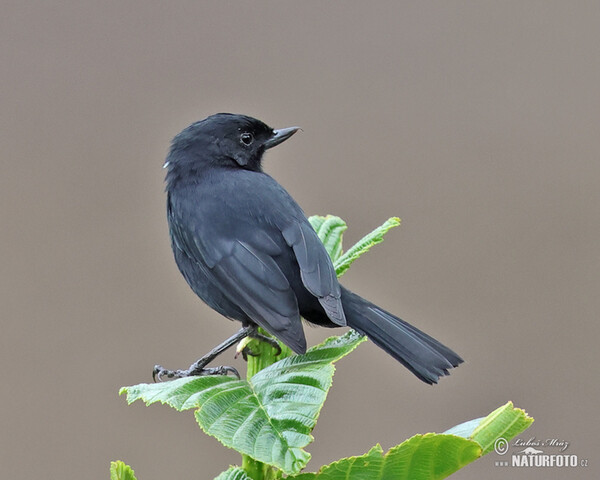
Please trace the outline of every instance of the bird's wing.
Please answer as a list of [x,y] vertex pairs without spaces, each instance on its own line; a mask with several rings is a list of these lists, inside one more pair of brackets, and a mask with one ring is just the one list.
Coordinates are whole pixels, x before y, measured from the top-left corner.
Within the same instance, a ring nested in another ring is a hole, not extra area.
[[210,279],[229,300],[238,307],[257,324],[281,340],[297,353],[305,353],[306,343],[296,297],[286,277],[277,264],[273,257],[282,253],[281,247],[265,231],[239,221],[229,224],[226,217],[222,217],[218,223],[200,221],[196,209],[179,208],[176,210],[187,217],[183,219],[170,215],[171,231],[176,247],[183,251],[189,258],[200,265],[207,267],[211,274]]
[[346,320],[341,300],[341,290],[332,261],[318,236],[303,214],[302,217],[289,222],[281,231],[286,242],[293,250],[301,272],[302,281],[307,290],[317,298],[331,321],[340,326],[346,326]]
[[347,325],[341,299],[341,288],[337,278],[334,266],[323,244],[314,230],[300,207],[284,188],[271,177],[261,173],[259,177],[253,176],[253,190],[261,192],[261,199],[268,201],[269,205],[261,204],[256,197],[253,202],[257,209],[254,216],[263,216],[266,223],[277,226],[287,245],[292,248],[295,257],[300,269],[302,283],[309,292],[317,298],[330,320],[337,325],[342,326]]

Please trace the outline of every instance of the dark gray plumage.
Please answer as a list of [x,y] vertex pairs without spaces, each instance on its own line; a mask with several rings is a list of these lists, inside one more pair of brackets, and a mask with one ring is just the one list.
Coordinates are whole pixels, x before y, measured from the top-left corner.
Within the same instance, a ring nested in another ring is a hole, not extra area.
[[306,352],[306,342],[300,316],[312,323],[327,327],[350,326],[365,334],[424,381],[432,384],[463,360],[454,352],[414,327],[347,290],[338,283],[331,260],[302,210],[282,186],[262,171],[261,160],[265,151],[290,137],[298,128],[274,130],[258,120],[242,115],[218,114],[191,125],[174,138],[166,163],[167,170],[168,219],[174,254],[179,269],[195,293],[212,308],[226,317],[240,321],[244,326],[259,325],[298,353]]

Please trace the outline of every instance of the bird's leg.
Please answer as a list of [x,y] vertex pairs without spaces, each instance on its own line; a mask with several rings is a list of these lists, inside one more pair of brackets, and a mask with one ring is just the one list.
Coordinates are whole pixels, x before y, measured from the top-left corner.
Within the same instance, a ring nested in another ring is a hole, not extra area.
[[191,376],[220,375],[225,375],[232,373],[239,378],[241,377],[235,368],[228,366],[224,366],[205,368],[207,364],[216,358],[220,354],[246,337],[256,332],[256,326],[248,326],[241,329],[235,334],[214,348],[209,352],[195,362],[186,370],[168,370],[160,365],[156,365],[153,370],[153,381],[162,381],[163,377],[170,378],[179,378]]

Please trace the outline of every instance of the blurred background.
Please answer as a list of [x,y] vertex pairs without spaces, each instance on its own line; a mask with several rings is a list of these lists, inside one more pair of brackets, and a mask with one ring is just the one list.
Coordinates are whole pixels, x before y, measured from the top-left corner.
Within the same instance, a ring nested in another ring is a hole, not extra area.
[[[5,478],[108,478],[109,460],[121,459],[133,466],[139,479],[192,478],[211,479],[240,457],[200,431],[191,412],[180,414],[164,406],[127,405],[118,387],[149,381],[154,363],[181,369],[238,329],[202,304],[189,289],[172,260],[167,230],[162,166],[171,138],[189,123],[219,111],[252,114],[274,127],[301,125],[304,131],[267,155],[264,168],[294,195],[308,214],[337,214],[347,221],[346,247],[394,214],[403,223],[347,273],[342,283],[430,333],[460,353],[467,362],[435,387],[425,385],[370,343],[339,363],[334,384],[314,434],[309,472],[340,457],[363,454],[379,441],[386,450],[414,434],[437,431],[486,414],[510,399],[537,419],[520,438],[568,440],[568,452],[590,461],[588,469],[523,469],[494,467],[494,452],[456,474],[454,478],[594,478],[600,472],[597,459],[600,230],[600,5],[595,1],[281,2],[130,1],[4,1],[0,21],[1,258],[1,363],[0,463]],[[327,330],[309,329],[310,345],[333,333]],[[227,353],[222,361],[244,368]]]

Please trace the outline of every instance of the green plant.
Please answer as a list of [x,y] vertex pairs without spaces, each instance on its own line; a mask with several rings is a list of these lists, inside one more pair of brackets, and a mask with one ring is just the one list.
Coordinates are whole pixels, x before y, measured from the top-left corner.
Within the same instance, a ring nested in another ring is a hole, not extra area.
[[[313,440],[311,434],[332,383],[336,363],[367,339],[351,329],[346,334],[329,338],[321,344],[311,348],[303,355],[292,355],[287,346],[279,353],[267,343],[249,339],[249,347],[259,355],[248,358],[246,379],[238,379],[228,376],[189,377],[158,384],[142,384],[122,388],[120,394],[126,393],[128,404],[140,399],[148,405],[159,401],[180,411],[193,409],[199,426],[226,446],[242,453],[242,467],[232,467],[218,476],[216,480],[271,480],[285,478],[290,480],[393,479],[439,479],[444,478],[490,451],[497,438],[510,439],[527,428],[533,420],[524,411],[514,408],[510,402],[485,417],[464,423],[442,434],[416,435],[385,453],[378,444],[363,456],[345,458],[323,467],[316,473],[300,473],[310,459],[310,454],[303,449]],[[342,237],[347,227],[344,221],[334,216],[314,216],[309,219],[333,260],[338,276],[342,275],[356,259],[382,240],[386,232],[401,223],[398,218],[392,217],[343,254]],[[123,463],[112,463],[111,480],[135,480],[132,470],[126,471]]]

